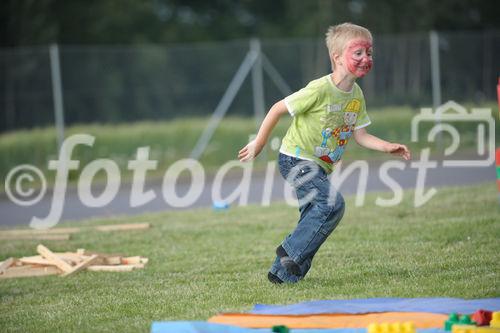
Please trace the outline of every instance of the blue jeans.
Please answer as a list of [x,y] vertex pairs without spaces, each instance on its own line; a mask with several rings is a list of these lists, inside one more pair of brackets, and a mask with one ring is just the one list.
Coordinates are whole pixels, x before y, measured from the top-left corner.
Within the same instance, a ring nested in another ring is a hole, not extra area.
[[294,231],[286,237],[282,244],[282,246],[290,257],[300,266],[302,275],[298,276],[288,273],[280,263],[278,255],[269,271],[285,282],[297,282],[305,277],[311,266],[313,258],[319,248],[336,227],[343,216],[345,205],[343,197],[331,184],[325,171],[315,162],[295,158],[279,153],[279,165],[280,173],[295,190],[299,203],[300,218]]

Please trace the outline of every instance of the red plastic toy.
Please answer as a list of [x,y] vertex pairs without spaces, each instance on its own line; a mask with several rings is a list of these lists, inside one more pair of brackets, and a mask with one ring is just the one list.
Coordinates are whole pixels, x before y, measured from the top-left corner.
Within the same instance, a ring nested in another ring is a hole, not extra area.
[[492,311],[484,310],[480,309],[475,312],[474,313],[471,318],[476,322],[478,326],[484,326],[489,325],[490,322],[492,318]]

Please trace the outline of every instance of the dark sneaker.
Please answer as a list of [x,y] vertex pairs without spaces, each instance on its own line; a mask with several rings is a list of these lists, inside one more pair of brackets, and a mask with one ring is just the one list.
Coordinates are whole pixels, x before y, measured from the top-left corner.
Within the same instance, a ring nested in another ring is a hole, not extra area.
[[268,279],[271,283],[276,284],[282,284],[283,282],[279,277],[270,272],[268,272]]
[[298,276],[302,275],[301,274],[300,266],[296,263],[288,256],[285,256],[280,258],[280,262],[282,266],[286,269],[288,273]]
[[276,250],[276,254],[280,257],[280,262],[282,266],[286,269],[288,273],[298,276],[302,275],[301,274],[300,266],[291,259],[286,252],[282,246],[283,245],[279,245]]

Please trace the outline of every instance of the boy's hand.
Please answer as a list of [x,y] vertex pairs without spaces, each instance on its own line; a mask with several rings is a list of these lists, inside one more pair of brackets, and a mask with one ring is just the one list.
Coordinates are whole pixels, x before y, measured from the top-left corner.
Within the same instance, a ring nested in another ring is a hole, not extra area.
[[404,145],[396,143],[389,143],[387,147],[386,148],[386,152],[390,153],[394,155],[398,155],[402,157],[405,160],[409,160],[411,157],[411,153],[409,149]]
[[252,161],[261,151],[263,147],[263,146],[258,144],[255,140],[250,141],[245,147],[240,150],[238,154],[238,159],[242,162]]

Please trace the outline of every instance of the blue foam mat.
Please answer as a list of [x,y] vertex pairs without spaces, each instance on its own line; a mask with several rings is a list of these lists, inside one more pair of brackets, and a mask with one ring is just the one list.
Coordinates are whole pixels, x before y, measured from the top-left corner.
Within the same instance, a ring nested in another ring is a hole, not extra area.
[[[225,325],[205,322],[197,321],[175,321],[171,322],[153,322],[151,329],[151,333],[270,333],[273,331],[269,328],[263,329],[257,329],[245,328],[229,325]],[[356,328],[340,329],[290,329],[290,333],[366,333],[366,329],[362,328]],[[441,329],[417,329],[417,333],[444,333],[445,331]]]
[[250,314],[256,314],[279,315],[298,315],[321,314],[334,313],[357,314],[379,312],[428,312],[442,314],[448,314],[454,312],[462,314],[468,314],[473,313],[479,309],[484,309],[494,311],[500,311],[500,298],[477,299],[467,300],[456,298],[371,298],[367,299],[335,300],[326,300],[312,301],[288,305],[274,305],[256,304]]

